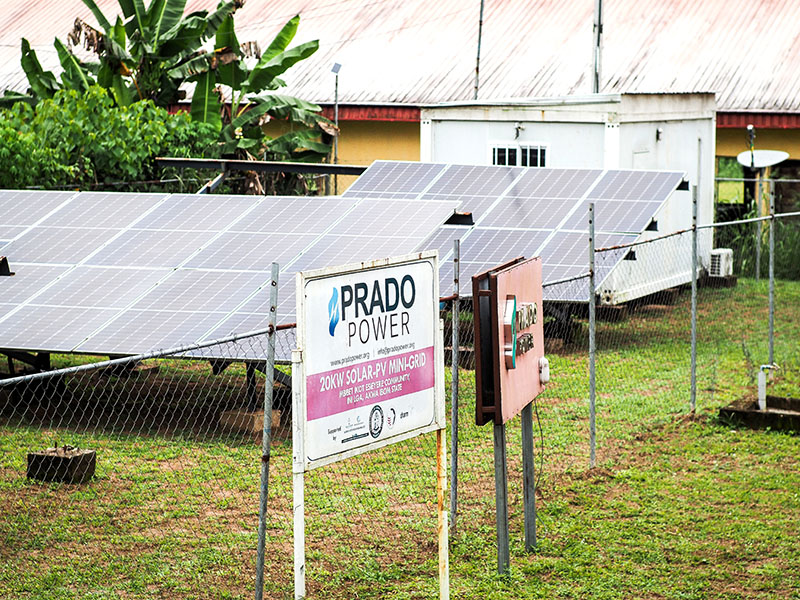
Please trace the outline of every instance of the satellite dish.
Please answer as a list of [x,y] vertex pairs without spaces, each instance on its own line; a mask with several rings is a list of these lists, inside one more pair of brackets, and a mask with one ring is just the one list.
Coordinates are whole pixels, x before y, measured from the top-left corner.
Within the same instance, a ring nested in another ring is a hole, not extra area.
[[759,168],[757,169],[773,166],[789,158],[788,152],[773,150],[754,150],[741,152],[737,157],[737,161],[742,165],[746,167]]

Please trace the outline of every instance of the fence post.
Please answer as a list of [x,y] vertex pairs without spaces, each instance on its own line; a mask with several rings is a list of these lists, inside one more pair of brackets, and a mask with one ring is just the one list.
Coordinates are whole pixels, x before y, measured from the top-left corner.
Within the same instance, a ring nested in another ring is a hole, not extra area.
[[[771,186],[769,212],[770,217],[769,234],[769,364],[774,366],[774,315],[775,293],[774,268],[775,222],[775,209],[774,186]],[[773,374],[772,369],[769,374]]]
[[[756,265],[755,278],[757,282],[760,281],[761,246],[762,240],[762,221],[758,220],[756,224]],[[756,200],[757,214],[758,218],[762,216],[762,182],[763,174],[762,169],[759,168],[757,178],[757,196]]]
[[460,240],[456,239],[454,245],[453,263],[454,267],[454,299],[452,303],[452,323],[451,394],[451,478],[450,499],[451,531],[456,532],[457,505],[458,501],[458,437],[459,429],[458,420],[459,398],[459,360],[460,296],[459,280],[460,276]]
[[522,409],[521,416],[521,434],[523,461],[523,493],[524,515],[524,535],[526,552],[535,552],[537,544],[536,531],[535,471],[534,456],[533,423],[531,402]]
[[696,374],[697,352],[697,270],[698,266],[697,231],[698,189],[696,185],[692,187],[692,248],[691,311],[691,387],[690,398],[691,412],[694,413],[696,409]]
[[258,541],[256,579],[255,600],[261,600],[263,596],[266,524],[266,516],[268,500],[269,473],[271,450],[272,417],[274,378],[274,363],[276,339],[277,303],[277,298],[279,267],[277,263],[272,263],[272,268],[270,288],[270,302],[269,329],[265,373],[264,413],[262,435],[261,484],[259,514]]
[[596,312],[595,301],[595,225],[594,213],[595,207],[594,203],[589,203],[589,296],[588,300],[589,306],[589,389],[590,429],[590,467],[594,468],[596,464],[596,388],[595,355]]

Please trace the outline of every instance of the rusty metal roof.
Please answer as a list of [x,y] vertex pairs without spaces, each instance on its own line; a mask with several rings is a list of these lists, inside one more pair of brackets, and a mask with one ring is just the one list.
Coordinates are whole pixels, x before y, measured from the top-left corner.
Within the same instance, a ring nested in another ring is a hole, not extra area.
[[[340,62],[339,101],[343,104],[384,104],[418,105],[472,99],[480,1],[473,0],[249,0],[236,16],[239,41],[257,40],[264,47],[289,17],[301,13],[297,42],[318,38],[321,50],[287,74],[288,92],[321,103],[332,103],[334,88],[333,62]],[[720,112],[800,113],[800,2],[785,0],[605,0],[604,5],[602,92],[716,92]],[[589,94],[594,0],[485,0],[479,99],[489,100]],[[0,19],[0,89],[25,90],[26,81],[19,65],[19,39],[25,35],[36,48],[46,69],[58,66],[52,37],[65,37],[76,15],[94,22],[81,0],[5,0]],[[186,10],[213,9],[217,0],[189,0]],[[96,0],[108,18],[117,13],[117,0]]]

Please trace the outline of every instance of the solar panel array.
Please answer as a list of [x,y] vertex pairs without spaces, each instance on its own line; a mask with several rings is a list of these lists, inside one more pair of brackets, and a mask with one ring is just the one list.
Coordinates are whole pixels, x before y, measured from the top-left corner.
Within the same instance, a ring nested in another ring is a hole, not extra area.
[[[261,329],[268,323],[270,267],[273,262],[281,264],[278,323],[294,321],[295,272],[437,248],[440,253],[442,295],[452,293],[452,240],[461,239],[461,280],[517,256],[542,256],[545,283],[582,275],[587,272],[587,204],[596,203],[596,246],[612,246],[635,240],[681,181],[681,173],[574,169],[533,169],[377,161],[340,197],[283,197],[0,191],[0,253],[8,257],[15,277],[0,277],[0,349],[103,354],[133,354],[194,343]],[[263,360],[249,343],[233,343],[193,352],[195,356]],[[586,301],[586,282],[548,286],[546,300]],[[626,254],[620,249],[597,265],[598,284]],[[455,210],[472,213],[472,225],[445,224]],[[288,359],[288,347],[278,357]]]
[[[588,274],[588,206],[595,203],[596,248],[611,247],[635,241],[683,179],[683,174],[675,172],[619,170],[567,169],[526,169],[514,167],[492,167],[379,161],[369,168],[343,196],[364,198],[379,197],[395,191],[405,198],[444,199],[460,202],[459,211],[472,213],[473,225],[444,225],[438,228],[417,249],[438,249],[441,257],[440,288],[444,295],[453,292],[453,274],[451,260],[454,239],[461,239],[460,273],[462,281],[468,281],[471,276],[517,256],[542,256],[544,283],[551,283]],[[545,287],[544,299],[554,301],[585,302],[588,294],[588,282],[567,282]],[[623,249],[606,253],[595,267],[598,285],[627,253]],[[469,292],[469,286],[462,286],[462,293]]]
[[[271,197],[4,191],[0,193],[0,252],[9,258],[15,277],[0,277],[0,349],[103,354],[133,354],[189,344],[265,328],[269,314],[269,281],[272,261],[281,264],[278,323],[294,320],[294,272],[304,268],[315,268],[411,252],[437,226],[450,216],[457,204],[447,201],[369,200],[334,197]],[[196,355],[244,359],[263,359],[250,344],[230,344],[201,350]]]

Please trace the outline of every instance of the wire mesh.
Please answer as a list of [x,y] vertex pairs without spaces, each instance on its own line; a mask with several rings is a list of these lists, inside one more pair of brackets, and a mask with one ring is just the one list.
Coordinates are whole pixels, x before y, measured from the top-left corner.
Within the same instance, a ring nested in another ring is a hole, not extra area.
[[[266,352],[266,335],[254,335],[218,346],[211,361],[201,351],[106,363],[90,369],[0,387],[0,576],[1,597],[104,594],[114,597],[250,597],[254,583],[261,455],[257,425],[242,429],[221,418],[224,413],[253,414],[262,407],[265,377],[258,369]],[[312,471],[306,477],[307,586],[309,597],[436,596],[436,436],[426,435]],[[595,271],[609,274],[597,282],[597,463],[600,468],[612,463],[624,444],[658,425],[690,414],[692,232],[687,231],[623,248],[598,250]],[[697,412],[713,417],[720,406],[754,397],[757,370],[769,360],[769,236],[761,235],[762,277],[755,281],[755,244],[760,242],[752,223],[737,223],[698,231],[700,254],[697,306]],[[588,302],[546,302],[543,313],[551,382],[533,404],[539,538],[546,538],[561,503],[559,480],[589,468],[588,281],[582,277],[568,284],[584,293]],[[490,540],[496,535],[492,427],[475,425],[474,323],[471,297],[443,301],[447,397],[451,395],[453,308],[458,305],[458,504],[451,531],[451,563],[458,564],[451,577],[457,589],[460,577],[489,578],[497,570]],[[275,387],[267,537],[265,598],[292,596],[292,513],[290,368],[280,365]],[[767,393],[797,398],[800,384],[800,288],[797,262],[800,226],[798,218],[775,218],[775,280],[774,347],[777,370]],[[26,477],[28,452],[69,446],[96,451],[96,476],[84,484],[44,482]],[[518,416],[507,424],[509,507],[512,554],[522,546],[523,514],[521,428]],[[732,274],[711,273],[710,248],[732,249]],[[294,328],[277,331],[278,356],[288,357],[295,345]],[[52,355],[51,368],[89,362],[98,358]],[[0,365],[3,376],[25,372],[26,364],[13,358]],[[254,356],[248,364],[225,359],[229,357]]]
[[[142,360],[121,360],[99,363],[98,367],[0,386],[0,499],[1,529],[0,596],[7,598],[73,596],[133,597],[154,594],[169,598],[226,597],[253,589],[258,521],[261,424],[265,379],[258,362],[232,363],[220,352],[212,363],[185,358],[185,354],[163,354]],[[291,532],[291,435],[288,387],[276,384],[267,544],[268,587],[276,598],[284,593],[291,578],[291,550],[287,548],[287,531]],[[266,356],[266,334],[236,340],[253,356]],[[53,367],[92,362],[96,357],[51,356]],[[24,374],[27,368],[23,361],[8,359],[3,376]]]

